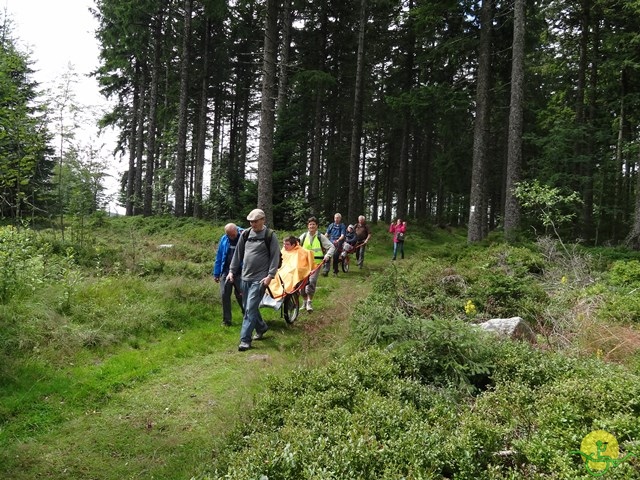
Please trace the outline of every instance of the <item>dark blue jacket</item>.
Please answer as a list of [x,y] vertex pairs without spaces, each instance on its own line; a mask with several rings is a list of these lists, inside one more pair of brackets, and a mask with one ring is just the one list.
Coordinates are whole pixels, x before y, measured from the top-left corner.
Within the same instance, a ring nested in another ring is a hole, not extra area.
[[[225,233],[220,239],[217,252],[216,257],[213,268],[212,274],[216,279],[228,273],[228,265],[225,269],[225,261],[230,245],[230,239]],[[244,229],[237,226],[238,240],[240,235]]]
[[346,226],[343,222],[339,224],[331,223],[327,229],[326,236],[333,242],[337,240],[342,236],[346,236]]

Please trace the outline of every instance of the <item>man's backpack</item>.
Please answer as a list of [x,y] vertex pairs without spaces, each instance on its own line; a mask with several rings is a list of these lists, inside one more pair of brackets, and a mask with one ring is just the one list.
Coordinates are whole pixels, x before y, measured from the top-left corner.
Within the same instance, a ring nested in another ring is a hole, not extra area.
[[[272,239],[273,239],[274,233],[271,229],[267,228],[266,229],[264,240],[264,244],[270,256],[270,247]],[[248,240],[251,229],[247,229],[242,232],[243,238],[245,242]],[[279,259],[278,268],[281,268],[283,260],[282,254],[279,250]]]

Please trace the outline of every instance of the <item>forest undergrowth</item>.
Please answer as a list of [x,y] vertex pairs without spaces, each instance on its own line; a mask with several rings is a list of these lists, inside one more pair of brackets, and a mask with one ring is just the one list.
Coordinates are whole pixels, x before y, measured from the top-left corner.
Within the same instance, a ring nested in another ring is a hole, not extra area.
[[[185,219],[99,218],[84,231],[59,232],[1,228],[0,331],[0,476],[17,479],[46,478],[287,479],[416,478],[591,478],[584,465],[607,470],[607,478],[631,478],[637,474],[640,435],[639,302],[634,293],[640,286],[640,262],[637,253],[620,249],[561,248],[549,237],[507,246],[498,236],[476,246],[467,246],[464,233],[417,226],[408,233],[406,260],[391,262],[391,242],[384,225],[376,225],[364,269],[321,280],[315,310],[288,327],[277,310],[262,310],[271,327],[267,338],[245,353],[237,352],[240,317],[236,306],[232,328],[222,328],[217,286],[210,276],[215,242],[223,232],[221,226]],[[536,332],[536,344],[500,340],[476,327],[482,320],[521,316]],[[618,440],[621,462],[584,463],[580,455],[581,441],[594,431],[607,431]]]

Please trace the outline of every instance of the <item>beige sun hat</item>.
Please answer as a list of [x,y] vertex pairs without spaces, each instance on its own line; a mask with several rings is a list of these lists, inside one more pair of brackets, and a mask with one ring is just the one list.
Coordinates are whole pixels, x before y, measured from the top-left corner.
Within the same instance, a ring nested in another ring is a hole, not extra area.
[[253,221],[258,220],[262,218],[265,218],[265,214],[263,210],[259,209],[254,209],[248,214],[247,219],[249,221]]

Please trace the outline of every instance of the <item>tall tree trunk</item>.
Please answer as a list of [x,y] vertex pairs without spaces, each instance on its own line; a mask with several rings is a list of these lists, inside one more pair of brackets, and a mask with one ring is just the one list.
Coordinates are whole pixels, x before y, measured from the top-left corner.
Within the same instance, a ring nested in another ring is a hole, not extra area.
[[[635,207],[635,211],[632,228],[626,240],[628,245],[635,250],[640,250],[640,175],[636,175],[636,190]],[[640,157],[638,163],[640,166]]]
[[[574,156],[572,172],[573,179],[570,183],[570,189],[583,193],[584,182],[583,173],[583,164],[587,150],[586,143],[587,139],[585,134],[587,126],[585,110],[586,86],[587,72],[589,60],[589,41],[590,34],[589,30],[590,26],[589,13],[591,0],[582,0],[578,2],[581,6],[580,17],[579,48],[578,70],[575,82],[575,114],[574,123],[576,134],[573,148],[574,150]],[[574,223],[574,236],[582,235],[580,222]]]
[[136,143],[136,163],[135,176],[134,199],[134,215],[138,215],[142,213],[143,209],[142,188],[142,184],[144,165],[144,140],[145,132],[144,128],[147,102],[146,103],[147,87],[147,68],[144,64],[141,69],[140,82],[140,99],[138,113]]
[[164,14],[164,10],[162,4],[154,16],[153,23],[153,62],[150,83],[149,108],[149,120],[147,150],[147,166],[145,174],[144,191],[144,199],[143,216],[151,216],[153,212],[153,191],[154,187],[153,182],[155,171],[156,153],[157,115],[158,97],[160,77],[162,44],[162,29]]
[[363,90],[365,67],[365,32],[367,21],[367,0],[361,0],[360,11],[360,23],[358,37],[358,46],[356,72],[356,79],[354,93],[353,120],[351,136],[351,142],[349,166],[349,196],[347,218],[352,219],[356,219],[360,212],[358,185],[359,175],[360,155],[360,151],[362,131],[362,116]]
[[178,137],[176,159],[174,187],[175,205],[175,216],[180,217],[184,216],[185,208],[185,184],[186,162],[186,150],[188,119],[188,95],[189,69],[192,5],[193,0],[184,0],[184,21],[180,76],[180,91],[178,129]]
[[313,136],[312,140],[309,170],[309,197],[310,210],[312,215],[319,215],[321,210],[320,193],[321,148],[322,146],[323,132],[322,128],[323,122],[323,116],[322,87],[318,84],[315,94],[315,99],[313,127]]
[[[412,140],[412,122],[410,109],[406,106],[402,115],[402,140],[400,152],[398,175],[397,208],[397,217],[405,219],[407,215],[409,182],[409,162]],[[407,40],[406,38],[407,50],[404,58],[403,67],[404,77],[402,89],[405,95],[409,95],[413,87],[414,79],[415,53],[415,36],[413,22],[410,15],[406,25],[407,31]],[[414,0],[410,0],[408,6],[409,14],[414,9]]]
[[512,57],[511,92],[508,139],[507,168],[505,196],[505,206],[504,227],[506,240],[514,241],[515,232],[520,226],[520,205],[514,194],[514,189],[521,177],[523,116],[524,64],[525,11],[525,0],[515,0],[514,9],[514,23]]
[[480,13],[481,19],[481,25],[478,64],[476,103],[476,114],[474,130],[472,177],[471,182],[468,231],[468,243],[478,242],[483,239],[484,229],[486,222],[486,201],[485,197],[488,143],[490,131],[490,115],[489,108],[491,49],[493,6],[493,0],[483,0]]
[[195,164],[194,201],[193,216],[196,218],[202,218],[203,214],[203,187],[205,156],[207,123],[208,89],[209,77],[208,73],[209,67],[209,47],[211,28],[208,17],[205,21],[205,31],[203,43],[202,77],[201,86],[200,105],[197,130],[198,134]]
[[[613,192],[614,198],[612,204],[614,220],[608,237],[615,237],[617,232],[616,225],[622,223],[622,214],[624,207],[622,203],[625,180],[622,173],[625,169],[625,156],[624,147],[628,128],[627,124],[626,103],[626,97],[628,90],[628,74],[627,67],[624,67],[620,73],[620,106],[618,126],[618,132],[616,148],[616,153],[613,174]],[[636,219],[640,213],[636,206]],[[640,190],[636,190],[636,196],[640,195]],[[638,226],[638,232],[640,232],[640,223]],[[635,200],[637,205],[638,199]]]
[[376,136],[375,174],[373,179],[372,194],[372,203],[371,222],[376,223],[379,217],[379,197],[382,169],[383,141],[382,128],[378,125],[378,133]]
[[136,177],[135,170],[137,138],[138,122],[139,117],[138,110],[142,108],[140,98],[141,94],[139,90],[140,82],[139,83],[140,67],[136,62],[135,71],[135,78],[132,105],[131,122],[129,136],[129,168],[127,174],[126,195],[125,212],[128,217],[134,215],[134,207],[135,181]]
[[[169,213],[169,193],[172,182],[170,169],[168,165],[168,150],[167,141],[162,141],[157,149],[158,153],[158,168],[155,176],[155,180],[157,187],[154,191],[154,197],[155,211],[163,213]],[[168,111],[169,99],[169,87],[170,65],[168,64],[164,67],[163,90],[163,107],[164,111]],[[158,138],[162,138],[162,132],[168,131],[168,117],[165,115],[162,122],[158,129]]]
[[214,104],[214,111],[212,141],[211,161],[210,182],[210,197],[213,198],[215,193],[220,192],[220,184],[222,179],[221,170],[221,154],[223,129],[222,124],[222,111],[224,103],[222,89],[218,87],[216,90]]
[[278,0],[267,0],[267,7],[265,24],[261,109],[260,124],[260,137],[258,159],[258,207],[265,212],[267,224],[274,226],[273,211],[273,143],[275,112],[275,103],[277,91],[276,76],[277,45],[278,31],[277,19],[278,13]]
[[587,157],[583,163],[583,175],[584,180],[582,200],[583,198],[582,233],[584,239],[593,240],[595,237],[593,212],[594,214],[594,173],[595,165],[599,160],[595,152],[597,148],[594,137],[595,127],[598,105],[598,73],[600,66],[599,57],[600,59],[599,48],[600,41],[599,36],[599,22],[595,21],[593,27],[593,45],[590,65],[591,70],[589,80],[589,93],[587,101],[588,109],[587,119],[586,119],[588,131],[586,141],[586,151]]
[[[322,204],[320,196],[321,182],[321,163],[322,147],[324,143],[323,126],[325,94],[324,82],[316,82],[314,94],[315,102],[314,107],[309,166],[308,197],[310,212],[313,215],[318,216],[322,210]],[[322,3],[319,7],[319,34],[316,38],[320,41],[317,47],[319,54],[317,57],[318,61],[316,68],[320,71],[325,71],[325,60],[327,56],[327,26],[328,22],[327,7],[326,3]]]
[[282,15],[282,37],[280,45],[280,54],[278,95],[276,109],[278,119],[282,111],[286,104],[288,87],[288,67],[290,52],[291,30],[293,19],[291,13],[291,0],[284,0]]

